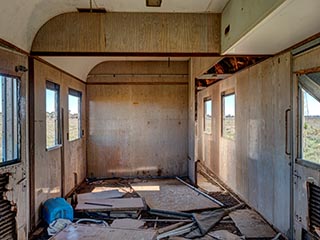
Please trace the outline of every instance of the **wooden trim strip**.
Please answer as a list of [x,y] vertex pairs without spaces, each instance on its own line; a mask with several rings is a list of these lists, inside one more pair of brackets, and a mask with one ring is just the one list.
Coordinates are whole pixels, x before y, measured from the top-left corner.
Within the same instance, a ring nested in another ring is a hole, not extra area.
[[30,216],[29,214],[30,220],[30,233],[34,230],[36,226],[35,219],[35,167],[35,128],[34,124],[35,118],[35,105],[34,94],[35,96],[34,89],[34,60],[31,56],[28,59],[28,66],[29,70],[28,72],[29,76],[28,85],[28,120],[29,134],[28,138],[29,154],[29,196]]
[[26,51],[22,49],[7,41],[1,38],[0,39],[0,46],[2,46],[6,48],[10,49],[23,54],[27,56],[30,56],[30,54]]
[[90,85],[188,85],[188,82],[88,82],[85,84]]
[[294,74],[299,75],[311,73],[320,72],[320,66],[316,67],[315,67],[308,69],[299,70],[294,72]]
[[33,56],[96,56],[114,56],[135,57],[198,57],[196,56],[203,57],[216,57],[221,56],[220,53],[197,52],[191,52],[187,53],[181,52],[182,53],[174,52],[121,52],[62,52],[56,51],[58,52],[40,51],[32,51],[31,54]]
[[301,46],[307,43],[320,37],[320,33],[318,33],[314,35],[290,47],[275,54],[275,56],[280,55],[292,50]]

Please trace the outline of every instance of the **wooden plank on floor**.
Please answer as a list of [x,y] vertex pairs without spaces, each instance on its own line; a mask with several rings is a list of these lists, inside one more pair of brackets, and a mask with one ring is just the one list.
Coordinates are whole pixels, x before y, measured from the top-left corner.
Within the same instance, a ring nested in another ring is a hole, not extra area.
[[113,190],[104,191],[98,192],[94,192],[79,194],[77,195],[78,201],[92,200],[93,201],[97,199],[106,199],[119,198],[123,197],[125,193],[119,191],[115,189]]
[[144,198],[147,204],[150,208],[155,209],[173,211],[182,211],[199,210],[206,209],[219,208],[220,206],[201,195],[175,179],[169,180],[155,180],[144,182],[131,184],[132,188],[142,197]]
[[230,213],[229,215],[232,219],[239,230],[246,238],[255,238],[253,239],[260,238],[273,238],[276,234],[276,232],[271,228],[269,224],[264,221],[255,211],[248,209],[242,209]]
[[51,240],[97,240],[97,239],[102,240],[137,240],[135,239],[144,240],[151,240],[155,239],[156,235],[155,231],[149,230],[135,230],[119,229],[107,227],[93,226],[80,225],[76,225],[72,224],[50,239]]
[[75,209],[77,211],[132,211],[145,210],[146,206],[142,198],[122,198],[120,199],[106,199],[84,200],[78,200],[78,203]]
[[145,222],[141,220],[131,219],[116,219],[112,222],[111,226],[112,228],[125,229],[141,229],[145,224]]

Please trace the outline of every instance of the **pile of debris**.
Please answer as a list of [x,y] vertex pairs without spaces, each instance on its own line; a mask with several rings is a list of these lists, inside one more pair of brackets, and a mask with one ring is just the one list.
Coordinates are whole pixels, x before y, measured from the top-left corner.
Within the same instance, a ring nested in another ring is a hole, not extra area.
[[128,240],[141,239],[147,240],[160,239],[182,240],[187,239],[226,239],[230,240],[263,238],[268,239],[279,239],[280,235],[275,232],[258,214],[248,208],[243,204],[236,201],[225,203],[198,189],[177,177],[176,179],[126,180],[109,180],[88,182],[73,195],[75,214],[74,223],[70,223],[62,230],[49,239],[55,240],[70,239],[124,239]]

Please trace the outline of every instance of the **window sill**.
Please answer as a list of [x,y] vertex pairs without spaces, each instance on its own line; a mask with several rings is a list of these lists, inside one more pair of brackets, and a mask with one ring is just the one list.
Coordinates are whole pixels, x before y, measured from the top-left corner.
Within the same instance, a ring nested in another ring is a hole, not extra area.
[[235,138],[225,137],[227,136],[221,136],[221,138],[227,140],[235,142]]
[[3,162],[0,163],[0,168],[4,168],[15,167],[20,164],[21,164],[22,161],[20,159],[18,160],[14,160]]
[[47,152],[52,151],[58,149],[60,149],[62,146],[62,144],[61,144],[47,148],[46,149]]
[[69,140],[67,141],[70,143],[75,142],[82,139],[81,136],[80,138]]
[[207,135],[212,135],[212,132],[210,132],[204,131],[203,133]]
[[309,168],[315,170],[320,171],[320,164],[312,162],[307,160],[301,159],[299,159],[299,158],[295,160],[296,164]]

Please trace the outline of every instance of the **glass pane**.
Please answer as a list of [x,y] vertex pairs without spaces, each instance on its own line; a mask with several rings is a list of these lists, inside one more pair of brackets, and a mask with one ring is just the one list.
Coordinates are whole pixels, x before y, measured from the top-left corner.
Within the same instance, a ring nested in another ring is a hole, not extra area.
[[235,94],[230,94],[232,95],[223,96],[223,121],[222,125],[223,127],[222,136],[232,140],[236,139],[235,138]]
[[80,97],[72,95],[69,94],[69,141],[71,141],[80,138],[80,101],[81,101]]
[[302,158],[316,163],[320,163],[320,102],[318,101],[308,93],[302,89],[303,99],[303,107],[302,130]]
[[58,143],[58,94],[56,90],[46,89],[46,147],[49,148],[57,145]]
[[20,138],[19,134],[20,130],[19,113],[19,79],[10,77],[0,76],[0,97],[1,101],[0,108],[0,114],[1,118],[0,125],[0,154],[1,158],[0,163],[1,164],[12,161],[13,162],[20,160],[19,152],[20,144]]
[[211,133],[211,129],[212,115],[212,100],[205,100],[204,103],[205,110],[204,111],[205,115],[204,122],[204,131],[208,133]]

